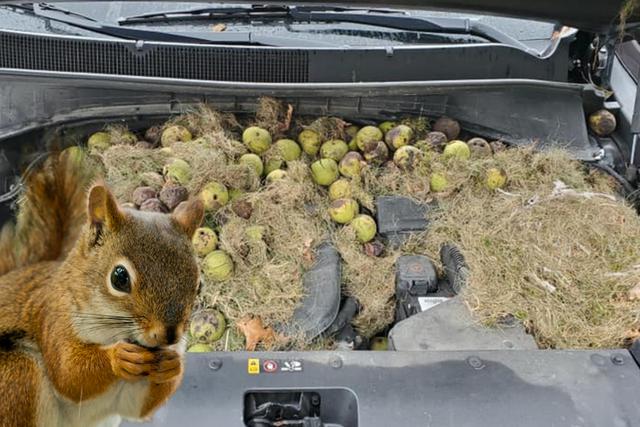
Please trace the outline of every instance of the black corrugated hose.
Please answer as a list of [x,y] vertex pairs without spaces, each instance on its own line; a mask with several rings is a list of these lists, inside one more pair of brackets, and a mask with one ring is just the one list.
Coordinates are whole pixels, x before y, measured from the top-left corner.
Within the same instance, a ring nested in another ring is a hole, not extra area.
[[625,199],[631,203],[639,214],[640,212],[640,190],[637,188],[623,176],[616,171],[610,166],[603,162],[591,162],[587,164],[601,170],[609,174],[620,183],[624,190],[624,195]]

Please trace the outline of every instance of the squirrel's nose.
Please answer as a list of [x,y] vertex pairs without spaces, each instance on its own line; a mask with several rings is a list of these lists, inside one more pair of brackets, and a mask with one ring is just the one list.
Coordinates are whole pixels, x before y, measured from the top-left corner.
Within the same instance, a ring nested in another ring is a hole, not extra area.
[[159,322],[154,324],[148,329],[147,333],[149,340],[150,344],[154,346],[163,345],[170,345],[175,344],[178,340],[178,329],[177,325],[163,325]]
[[165,330],[165,334],[166,344],[169,345],[175,344],[178,340],[177,327],[176,325],[168,325]]

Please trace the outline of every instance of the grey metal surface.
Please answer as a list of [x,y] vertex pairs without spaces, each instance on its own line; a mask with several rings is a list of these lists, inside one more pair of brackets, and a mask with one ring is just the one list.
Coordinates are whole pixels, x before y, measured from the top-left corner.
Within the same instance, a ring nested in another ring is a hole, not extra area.
[[[469,426],[506,427],[575,426],[630,427],[640,425],[640,371],[628,351],[574,351],[513,350],[509,351],[338,352],[274,353],[216,353],[188,355],[186,373],[183,385],[165,407],[159,410],[150,426],[242,426],[242,409],[244,393],[249,390],[261,390],[346,388],[354,392],[358,400],[359,427],[418,426],[439,426],[460,427]],[[303,372],[281,372],[270,374],[248,375],[247,358],[272,359],[296,359],[302,363]]]
[[600,151],[588,137],[582,103],[585,88],[581,85],[524,80],[490,80],[367,83],[263,84],[232,82],[216,82],[138,77],[106,76],[72,73],[58,73],[0,69],[0,139],[45,125],[59,125],[87,120],[103,124],[115,119],[126,118],[133,124],[134,118],[148,115],[165,116],[179,113],[199,102],[206,102],[219,109],[238,113],[255,111],[258,97],[264,95],[277,96],[293,104],[297,114],[334,115],[357,121],[386,119],[410,115],[437,117],[443,115],[454,117],[470,132],[516,144],[528,144],[536,140],[548,145],[560,144],[579,159],[590,160]]
[[458,296],[450,299],[400,322],[393,326],[389,334],[390,345],[395,349],[401,351],[444,350],[448,351],[463,350],[469,351],[482,350],[535,350],[537,346],[532,336],[527,334],[519,323],[509,327],[493,328],[488,328],[478,324],[472,317],[464,302]]

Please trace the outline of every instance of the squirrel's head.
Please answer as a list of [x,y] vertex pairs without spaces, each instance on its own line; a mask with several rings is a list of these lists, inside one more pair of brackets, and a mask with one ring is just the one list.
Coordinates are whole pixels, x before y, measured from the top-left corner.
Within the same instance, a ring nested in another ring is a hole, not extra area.
[[181,203],[172,214],[165,214],[135,211],[119,207],[114,197],[104,185],[95,185],[90,189],[88,197],[88,223],[76,245],[73,256],[67,262],[72,273],[81,275],[82,289],[77,292],[73,314],[74,325],[79,336],[86,340],[104,345],[123,340],[135,342],[148,347],[166,346],[177,343],[183,335],[197,292],[199,281],[199,269],[190,238],[203,219],[203,205],[198,199]]

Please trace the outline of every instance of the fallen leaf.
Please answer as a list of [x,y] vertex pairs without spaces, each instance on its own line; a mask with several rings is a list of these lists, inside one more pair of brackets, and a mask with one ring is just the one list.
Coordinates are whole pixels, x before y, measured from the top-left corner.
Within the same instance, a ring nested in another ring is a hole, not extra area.
[[220,24],[211,25],[211,30],[214,32],[222,32],[226,30],[226,25],[222,23],[218,23]]
[[246,317],[237,322],[236,324],[238,328],[244,334],[246,343],[246,351],[255,351],[257,344],[261,342],[268,346],[275,341],[275,334],[272,328],[264,326],[260,317]]
[[283,132],[288,131],[290,128],[292,119],[293,111],[293,107],[290,103],[287,106],[287,111],[285,115],[284,122],[278,124],[278,129]]
[[314,252],[312,248],[313,240],[314,239],[308,239],[303,242],[303,259],[306,263],[310,264],[313,263],[314,259]]
[[636,285],[631,289],[629,290],[628,295],[629,299],[632,300],[640,300],[640,283]]
[[382,256],[383,252],[384,252],[385,248],[384,244],[378,241],[373,241],[364,244],[364,250],[366,255],[373,257],[378,257]]

